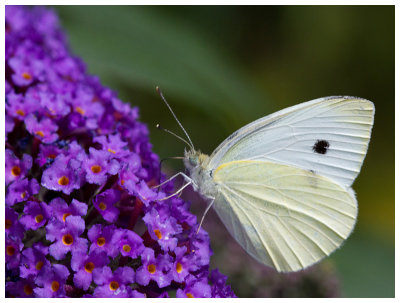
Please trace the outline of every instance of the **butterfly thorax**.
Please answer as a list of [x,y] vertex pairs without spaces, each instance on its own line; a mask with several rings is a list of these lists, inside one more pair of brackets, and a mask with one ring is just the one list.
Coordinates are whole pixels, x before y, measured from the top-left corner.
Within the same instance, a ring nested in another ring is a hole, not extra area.
[[217,192],[217,187],[213,179],[211,171],[207,168],[209,161],[209,156],[198,151],[193,150],[185,151],[184,163],[189,172],[190,178],[194,181],[193,188],[203,196],[211,198],[216,196]]

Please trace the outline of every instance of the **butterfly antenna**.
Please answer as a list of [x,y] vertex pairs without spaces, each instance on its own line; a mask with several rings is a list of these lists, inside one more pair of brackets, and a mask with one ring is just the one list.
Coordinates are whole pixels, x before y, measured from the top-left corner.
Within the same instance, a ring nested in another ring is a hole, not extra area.
[[185,140],[185,139],[169,130],[168,130],[164,128],[159,124],[156,125],[157,128],[166,132],[174,136],[185,143],[190,147],[188,148],[193,148],[193,145],[190,145],[188,141]]
[[[188,134],[180,122],[177,118],[172,109],[168,103],[163,95],[163,94],[160,88],[157,85],[156,90],[159,94],[163,101],[167,106],[170,111],[177,122],[178,124],[181,128],[185,134],[188,139],[189,140],[191,149],[195,149],[193,144]],[[174,134],[176,137],[180,137],[178,136]],[[172,134],[173,134],[172,132],[168,131],[169,132]]]

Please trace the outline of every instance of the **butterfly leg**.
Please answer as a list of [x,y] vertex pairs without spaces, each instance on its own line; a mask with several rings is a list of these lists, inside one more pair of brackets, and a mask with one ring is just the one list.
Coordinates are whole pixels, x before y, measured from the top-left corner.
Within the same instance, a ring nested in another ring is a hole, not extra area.
[[172,197],[177,195],[185,189],[183,188],[185,188],[190,185],[193,184],[193,180],[191,178],[190,181],[184,185],[174,193],[168,196],[161,199],[156,200],[159,201],[161,201],[166,200]]
[[209,197],[212,199],[210,203],[207,207],[202,217],[198,228],[196,233],[198,233],[200,229],[204,219],[207,213],[213,204],[215,200],[215,198],[213,198]]
[[165,181],[157,185],[150,187],[152,188],[156,188],[161,186],[165,184],[174,179],[180,175],[186,180],[190,180],[191,183],[192,179],[182,172],[178,172],[178,173],[174,175]]

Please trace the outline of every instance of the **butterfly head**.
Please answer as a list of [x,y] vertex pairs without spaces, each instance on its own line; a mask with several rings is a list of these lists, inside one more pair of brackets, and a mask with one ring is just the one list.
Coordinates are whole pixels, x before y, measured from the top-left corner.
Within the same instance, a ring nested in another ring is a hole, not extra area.
[[185,150],[184,157],[184,163],[186,168],[189,172],[189,175],[192,181],[192,185],[194,190],[199,192],[202,196],[209,197],[214,197],[217,193],[217,189],[209,170],[207,168],[209,161],[209,156],[202,153],[198,150],[191,149],[189,150]]
[[186,168],[190,171],[195,168],[200,167],[200,166],[205,167],[209,158],[208,156],[202,153],[198,150],[191,149],[189,150],[185,150],[184,157],[184,163]]

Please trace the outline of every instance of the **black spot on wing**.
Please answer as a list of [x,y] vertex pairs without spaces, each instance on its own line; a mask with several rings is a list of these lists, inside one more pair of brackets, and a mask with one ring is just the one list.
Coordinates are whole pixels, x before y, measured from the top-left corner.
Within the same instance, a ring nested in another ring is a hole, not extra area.
[[324,140],[317,140],[314,145],[313,147],[313,151],[320,154],[326,154],[327,151],[330,145],[328,141]]

